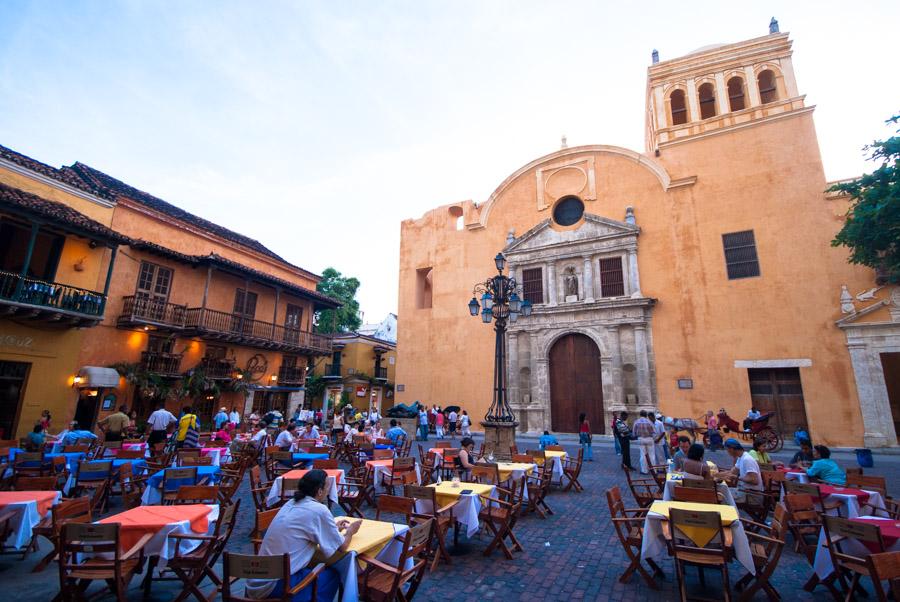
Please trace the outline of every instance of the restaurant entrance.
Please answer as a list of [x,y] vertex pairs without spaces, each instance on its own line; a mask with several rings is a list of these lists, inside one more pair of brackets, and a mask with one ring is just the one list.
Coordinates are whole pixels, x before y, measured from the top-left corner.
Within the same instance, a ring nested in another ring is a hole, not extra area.
[[20,413],[26,385],[31,364],[20,362],[0,361],[0,439],[9,439],[14,438]]

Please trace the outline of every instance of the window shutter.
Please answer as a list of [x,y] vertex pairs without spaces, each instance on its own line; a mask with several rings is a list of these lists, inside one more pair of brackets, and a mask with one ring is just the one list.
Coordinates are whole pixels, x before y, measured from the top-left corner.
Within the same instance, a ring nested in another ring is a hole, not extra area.
[[723,234],[723,243],[728,279],[736,279],[759,276],[760,272],[754,234],[752,230]]
[[609,297],[624,296],[624,281],[621,257],[599,259],[601,290],[601,297]]
[[528,300],[533,304],[539,304],[543,303],[543,289],[542,268],[522,269],[522,279],[523,295],[524,299]]

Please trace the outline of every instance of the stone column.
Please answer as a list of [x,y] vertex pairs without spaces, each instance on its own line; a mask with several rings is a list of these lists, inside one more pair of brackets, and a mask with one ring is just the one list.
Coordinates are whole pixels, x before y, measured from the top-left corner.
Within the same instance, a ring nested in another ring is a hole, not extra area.
[[848,337],[848,348],[854,373],[860,405],[860,409],[864,425],[864,446],[869,447],[881,447],[897,445],[897,438],[892,419],[890,403],[886,396],[886,389],[880,369],[872,370],[873,359],[865,342],[858,339],[852,339]]
[[[509,262],[508,265],[508,276],[511,278],[515,278],[515,274],[517,267],[515,263]],[[517,283],[521,286],[521,282]]]
[[627,251],[628,275],[631,295],[637,294],[637,296],[643,296],[640,289],[638,266],[636,254],[636,249],[628,249]]
[[584,301],[587,303],[594,303],[594,288],[593,277],[592,260],[590,256],[583,256],[583,267]]
[[726,83],[724,78],[724,74],[720,72],[715,74],[715,82],[717,114],[719,116],[726,114],[730,112],[730,102],[728,96]]
[[549,376],[549,362],[547,358],[539,358],[533,362],[536,368],[536,382],[537,386],[533,391],[534,398],[541,410],[541,423],[540,430],[550,430],[550,418],[551,406]]
[[556,306],[558,302],[557,299],[557,288],[555,264],[551,262],[546,265],[547,280],[548,304],[550,306]]
[[518,332],[514,331],[508,331],[506,335],[507,339],[507,386],[508,398],[511,404],[519,405],[522,401],[519,389],[519,381],[518,377],[519,369],[518,344]]
[[648,350],[646,340],[646,324],[634,324],[634,334],[636,361],[637,379],[638,405],[642,407],[649,407],[655,405],[652,397],[650,381]]
[[748,107],[757,107],[761,105],[761,99],[759,91],[757,79],[752,66],[745,66],[744,71],[746,87],[749,98]]
[[695,80],[692,78],[686,81],[687,89],[686,95],[687,97],[687,107],[689,111],[689,122],[694,121],[700,121],[700,113],[697,95],[697,88]]
[[604,400],[606,405],[614,404],[617,405],[624,405],[624,386],[622,380],[622,361],[620,345],[620,330],[618,325],[607,325],[607,339],[609,352],[611,380],[610,383],[611,394],[609,398]]

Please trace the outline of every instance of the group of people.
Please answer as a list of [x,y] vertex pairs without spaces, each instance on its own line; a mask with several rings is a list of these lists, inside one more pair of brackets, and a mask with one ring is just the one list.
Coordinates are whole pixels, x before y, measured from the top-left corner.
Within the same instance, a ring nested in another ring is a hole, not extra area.
[[633,471],[631,456],[631,442],[635,441],[639,449],[640,472],[648,474],[651,466],[669,459],[669,445],[666,428],[662,416],[652,411],[641,410],[638,418],[632,425],[628,424],[628,413],[622,410],[612,423],[612,430],[614,437],[616,451],[622,458],[622,465]]
[[420,403],[418,417],[418,426],[419,440],[427,441],[429,434],[432,430],[437,438],[443,439],[445,435],[445,429],[451,439],[455,439],[458,432],[463,438],[471,436],[471,421],[466,410],[456,411],[455,406],[442,410],[440,406],[434,405],[428,411]]

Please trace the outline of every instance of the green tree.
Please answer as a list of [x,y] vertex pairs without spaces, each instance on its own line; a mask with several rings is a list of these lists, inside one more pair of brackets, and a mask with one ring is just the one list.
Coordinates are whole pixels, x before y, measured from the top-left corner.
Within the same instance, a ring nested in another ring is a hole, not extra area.
[[[850,263],[868,266],[877,270],[880,284],[887,282],[900,283],[900,136],[896,135],[882,141],[876,141],[865,147],[871,161],[880,162],[880,166],[870,174],[865,174],[859,178],[832,186],[829,191],[842,192],[851,196],[851,204],[844,225],[832,242],[832,246],[847,246],[851,251],[849,258]],[[885,123],[895,125],[900,123],[900,115],[896,115]]]
[[326,295],[340,302],[342,306],[335,310],[320,310],[317,314],[315,329],[318,333],[327,334],[354,331],[360,327],[362,322],[359,316],[359,305],[355,297],[361,282],[356,277],[345,277],[338,271],[330,267],[322,273],[322,279],[317,286],[317,291]]

